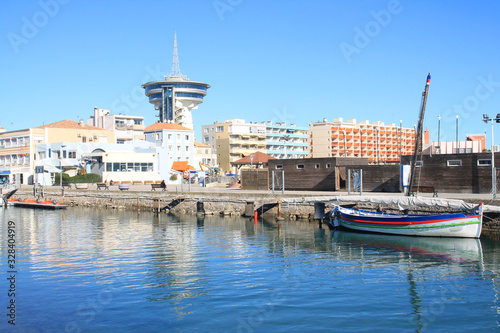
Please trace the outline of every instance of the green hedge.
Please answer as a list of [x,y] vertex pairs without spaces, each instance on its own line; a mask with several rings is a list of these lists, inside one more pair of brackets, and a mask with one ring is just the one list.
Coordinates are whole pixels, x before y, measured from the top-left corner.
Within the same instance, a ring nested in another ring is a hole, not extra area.
[[[92,174],[78,175],[71,177],[65,173],[63,173],[62,176],[62,182],[65,183],[100,183],[102,180],[100,176],[96,174]],[[60,185],[60,174],[56,174],[54,184],[56,185]]]

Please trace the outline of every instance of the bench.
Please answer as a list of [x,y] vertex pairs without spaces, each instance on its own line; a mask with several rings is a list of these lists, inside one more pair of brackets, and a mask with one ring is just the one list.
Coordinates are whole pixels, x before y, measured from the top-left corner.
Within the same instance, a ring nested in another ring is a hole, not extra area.
[[124,190],[129,190],[130,186],[129,184],[121,184],[117,187],[119,187],[119,189],[123,191]]
[[416,193],[414,192],[427,193],[433,193],[433,197],[438,197],[438,192],[435,188],[434,186],[413,186],[411,192],[413,196]]
[[163,191],[166,191],[167,187],[166,185],[158,184],[151,184],[151,189],[152,191],[156,191],[156,188],[163,189]]
[[103,188],[106,190],[109,190],[109,188],[107,184],[105,183],[99,183],[95,184],[97,185],[97,190],[99,190]]
[[62,187],[65,188],[71,189],[71,183],[62,183]]
[[141,181],[132,181],[132,185],[141,185],[144,183]]

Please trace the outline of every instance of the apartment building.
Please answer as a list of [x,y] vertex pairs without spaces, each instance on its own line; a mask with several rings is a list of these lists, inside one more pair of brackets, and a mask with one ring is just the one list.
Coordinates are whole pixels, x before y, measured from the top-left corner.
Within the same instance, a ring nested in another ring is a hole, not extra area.
[[266,123],[266,150],[267,154],[277,159],[293,159],[309,157],[310,151],[309,135],[308,133],[309,129],[306,127],[297,127],[294,123],[287,125],[286,122],[277,122],[275,125],[271,120]]
[[145,127],[144,122],[144,117],[140,116],[132,116],[119,114],[117,115],[110,114],[110,110],[94,107],[94,115],[87,119],[87,124],[96,127],[109,130],[114,131],[117,144],[132,144],[135,138],[144,140],[144,131]]
[[266,152],[266,127],[265,123],[251,122],[247,123],[242,119],[230,119],[223,123],[215,122],[214,124],[202,126],[202,143],[212,146],[217,156],[217,163],[220,169],[225,172],[236,172],[236,168],[231,166],[231,163],[245,156],[249,155],[258,151],[262,152]]
[[398,163],[401,155],[408,155],[413,154],[416,134],[414,128],[403,128],[401,122],[398,127],[395,123],[385,124],[379,120],[374,122],[364,121],[357,122],[355,118],[343,122],[343,118],[335,118],[332,122],[328,122],[325,118],[323,122],[312,123],[310,126],[311,140],[311,154],[313,158],[324,157],[363,157],[368,158],[369,162],[373,164],[388,163]]
[[2,132],[0,134],[0,174],[13,182],[19,181],[22,184],[33,184],[33,179],[35,160],[37,158],[35,153],[37,144],[64,142],[79,142],[83,143],[87,142],[114,143],[115,139],[114,132],[88,125],[83,123],[70,120],[65,120],[33,128]]

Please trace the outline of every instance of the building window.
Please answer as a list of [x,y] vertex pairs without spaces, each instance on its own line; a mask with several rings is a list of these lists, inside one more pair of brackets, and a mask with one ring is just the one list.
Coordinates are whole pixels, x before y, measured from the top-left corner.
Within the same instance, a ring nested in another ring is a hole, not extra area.
[[331,164],[329,163],[328,164],[327,162],[326,167],[328,170],[331,166]]
[[274,167],[277,169],[283,169],[283,165],[282,164],[278,164]]
[[82,139],[82,143],[86,143],[87,141],[87,140],[86,136],[83,136]]
[[216,131],[217,132],[223,132],[224,130],[223,126],[217,126]]
[[189,135],[187,135],[185,136],[186,140],[189,140]]
[[477,164],[479,166],[490,166],[492,165],[491,160],[492,159],[478,159]]
[[189,146],[186,146],[185,148],[186,152],[189,152]]
[[423,167],[423,161],[419,160],[421,161],[416,161],[415,163],[415,167]]
[[68,153],[68,157],[70,158],[74,158],[72,159],[76,158],[76,151],[71,151]]
[[142,125],[142,120],[138,119],[134,119],[134,124],[137,125]]
[[297,169],[304,169],[304,164],[298,164],[297,167]]
[[320,168],[320,164],[315,164],[315,169],[319,169]]
[[160,133],[156,133],[156,141],[159,141],[160,139]]
[[168,140],[171,140],[172,138],[172,134],[168,134]]
[[447,162],[447,166],[462,166],[462,161],[460,160],[448,160]]

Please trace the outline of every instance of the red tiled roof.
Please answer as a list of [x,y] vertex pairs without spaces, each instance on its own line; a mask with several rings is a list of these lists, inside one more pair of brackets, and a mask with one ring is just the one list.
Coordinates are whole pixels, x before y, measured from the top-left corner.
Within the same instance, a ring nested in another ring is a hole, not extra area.
[[[261,152],[257,152],[250,154],[236,161],[232,162],[232,164],[249,164],[253,163],[256,164],[263,163],[267,163],[269,160],[276,159],[271,156]],[[253,155],[253,159],[251,161],[250,155]]]
[[74,129],[79,129],[104,130],[104,129],[96,127],[82,123],[71,120],[63,120],[61,121],[60,121],[44,125],[37,127],[38,128],[55,128]]
[[175,130],[183,130],[192,131],[192,130],[188,128],[178,124],[170,123],[155,123],[149,126],[144,130],[145,132],[149,131],[153,131],[166,129]]
[[195,141],[194,144],[195,147],[206,148],[212,148],[210,147],[212,146],[201,143]]

